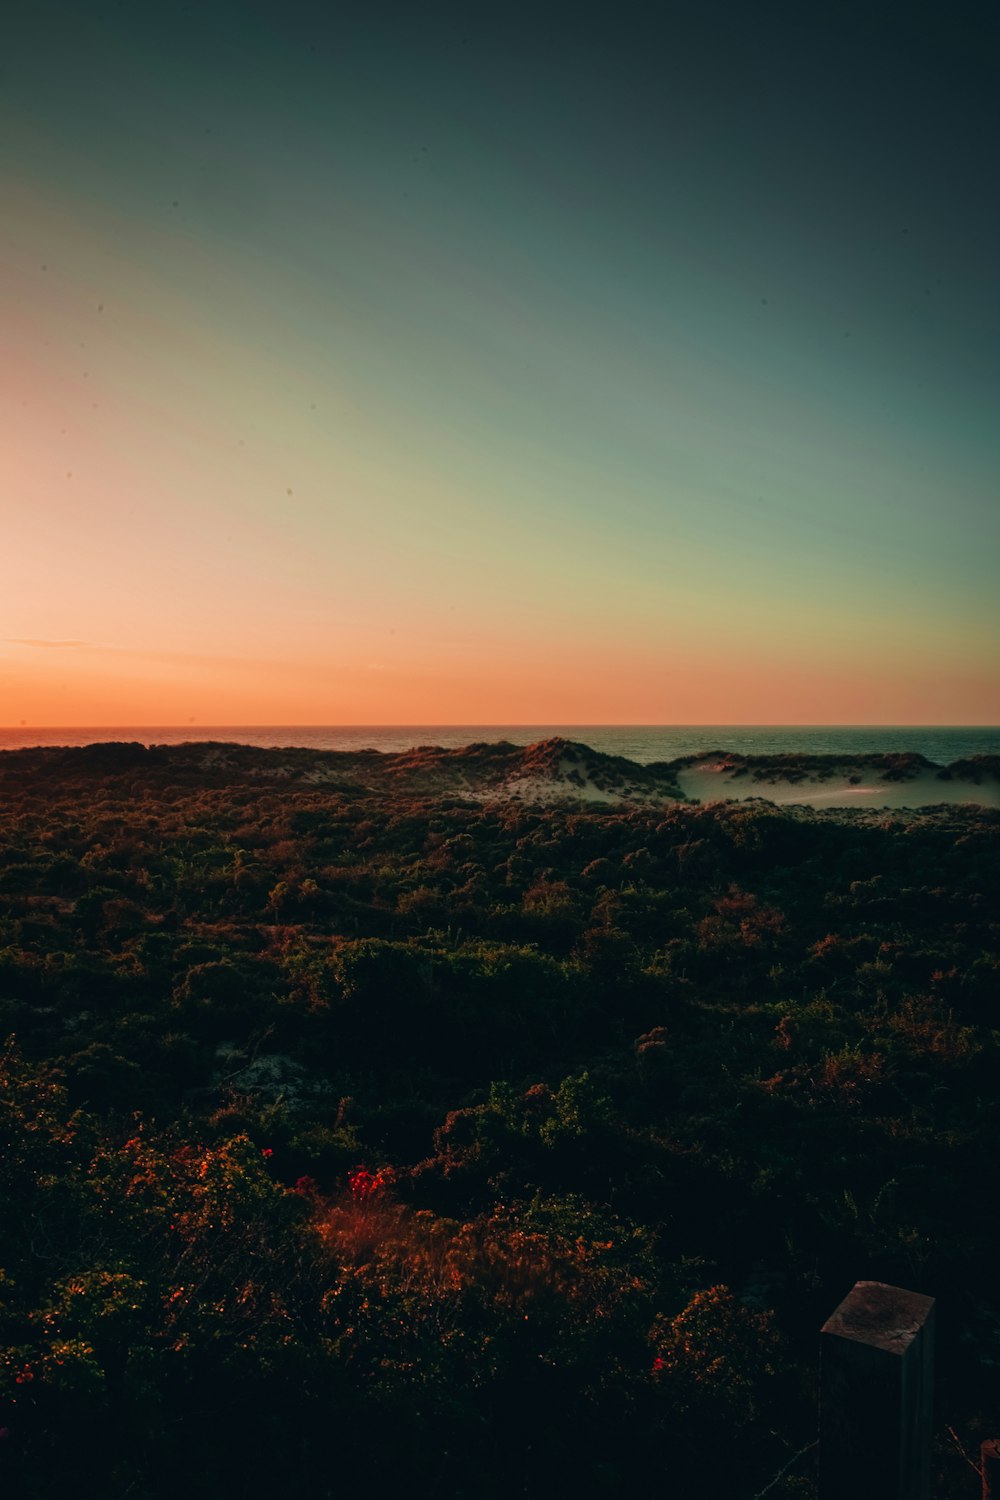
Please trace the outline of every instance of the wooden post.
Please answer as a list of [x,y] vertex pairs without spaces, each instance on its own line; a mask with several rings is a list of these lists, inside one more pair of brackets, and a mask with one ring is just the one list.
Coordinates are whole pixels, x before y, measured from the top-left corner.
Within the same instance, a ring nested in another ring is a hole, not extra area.
[[819,1456],[819,1500],[929,1500],[929,1457],[932,1401],[934,1298],[877,1282],[859,1281],[821,1329]]
[[982,1500],[1000,1500],[1000,1439],[986,1439],[981,1445]]

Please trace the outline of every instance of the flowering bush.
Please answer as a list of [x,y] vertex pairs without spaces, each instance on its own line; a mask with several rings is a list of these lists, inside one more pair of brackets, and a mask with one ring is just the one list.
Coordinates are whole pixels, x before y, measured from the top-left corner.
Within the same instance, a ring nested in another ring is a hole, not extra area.
[[775,1373],[781,1349],[770,1312],[752,1311],[739,1302],[727,1286],[716,1285],[696,1293],[682,1312],[671,1318],[658,1316],[649,1335],[656,1351],[651,1375],[669,1398],[674,1411],[743,1428],[758,1420],[760,1393]]

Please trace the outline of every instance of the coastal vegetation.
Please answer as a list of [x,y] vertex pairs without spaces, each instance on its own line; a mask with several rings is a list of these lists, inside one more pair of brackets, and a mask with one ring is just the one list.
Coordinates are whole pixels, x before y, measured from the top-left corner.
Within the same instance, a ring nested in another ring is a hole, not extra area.
[[[126,1500],[393,1492],[454,1497],[668,1494],[811,1497],[818,1327],[857,1278],[880,1279],[937,1296],[941,1315],[934,1494],[948,1500],[977,1493],[965,1453],[996,1432],[1000,1380],[996,1210],[1000,813],[982,805],[815,813],[752,801],[695,805],[678,800],[673,767],[632,768],[550,741],[529,751],[487,745],[334,766],[300,751],[117,745],[0,755],[0,1148],[0,1479],[26,1500],[67,1492]],[[496,779],[556,778],[558,795],[536,801],[493,795]],[[609,800],[566,801],[570,771]]]

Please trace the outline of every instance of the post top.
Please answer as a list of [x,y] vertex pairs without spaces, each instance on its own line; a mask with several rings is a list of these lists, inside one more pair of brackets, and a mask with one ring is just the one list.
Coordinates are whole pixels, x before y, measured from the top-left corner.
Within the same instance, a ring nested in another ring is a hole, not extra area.
[[877,1282],[858,1281],[822,1327],[821,1333],[842,1337],[892,1353],[903,1355],[927,1322],[936,1300],[919,1293]]

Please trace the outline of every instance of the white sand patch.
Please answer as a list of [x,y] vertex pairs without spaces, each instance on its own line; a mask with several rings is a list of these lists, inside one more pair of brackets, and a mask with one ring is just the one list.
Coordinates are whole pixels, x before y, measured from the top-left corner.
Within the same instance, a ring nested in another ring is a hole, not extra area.
[[216,1048],[217,1067],[214,1078],[215,1085],[228,1085],[241,1092],[261,1094],[270,1098],[284,1098],[294,1105],[312,1096],[329,1093],[332,1087],[326,1080],[307,1077],[303,1066],[286,1055],[266,1054],[248,1058],[233,1042],[222,1042]]
[[863,782],[852,784],[851,779],[859,774],[855,768],[845,767],[821,779],[816,773],[797,780],[755,778],[752,770],[742,775],[734,775],[731,764],[711,758],[678,771],[676,780],[685,796],[702,801],[763,799],[778,805],[798,805],[835,808],[861,805],[889,809],[916,808],[943,805],[979,805],[990,808],[1000,808],[1000,782],[985,777],[978,783],[956,779],[941,779],[932,771],[921,772],[906,781],[894,781],[873,777],[870,769],[865,769]]
[[604,785],[593,779],[582,762],[574,757],[562,757],[548,777],[528,776],[512,776],[486,794],[489,798],[508,797],[537,804],[577,802],[615,806],[631,803],[661,803],[676,800],[664,790],[634,782],[625,777],[611,785]]
[[627,800],[637,800],[624,793],[615,793],[599,787],[585,777],[578,784],[561,778],[544,779],[537,777],[524,776],[512,778],[481,794],[487,800],[507,797],[537,804],[549,804],[568,801],[583,801],[615,805]]

